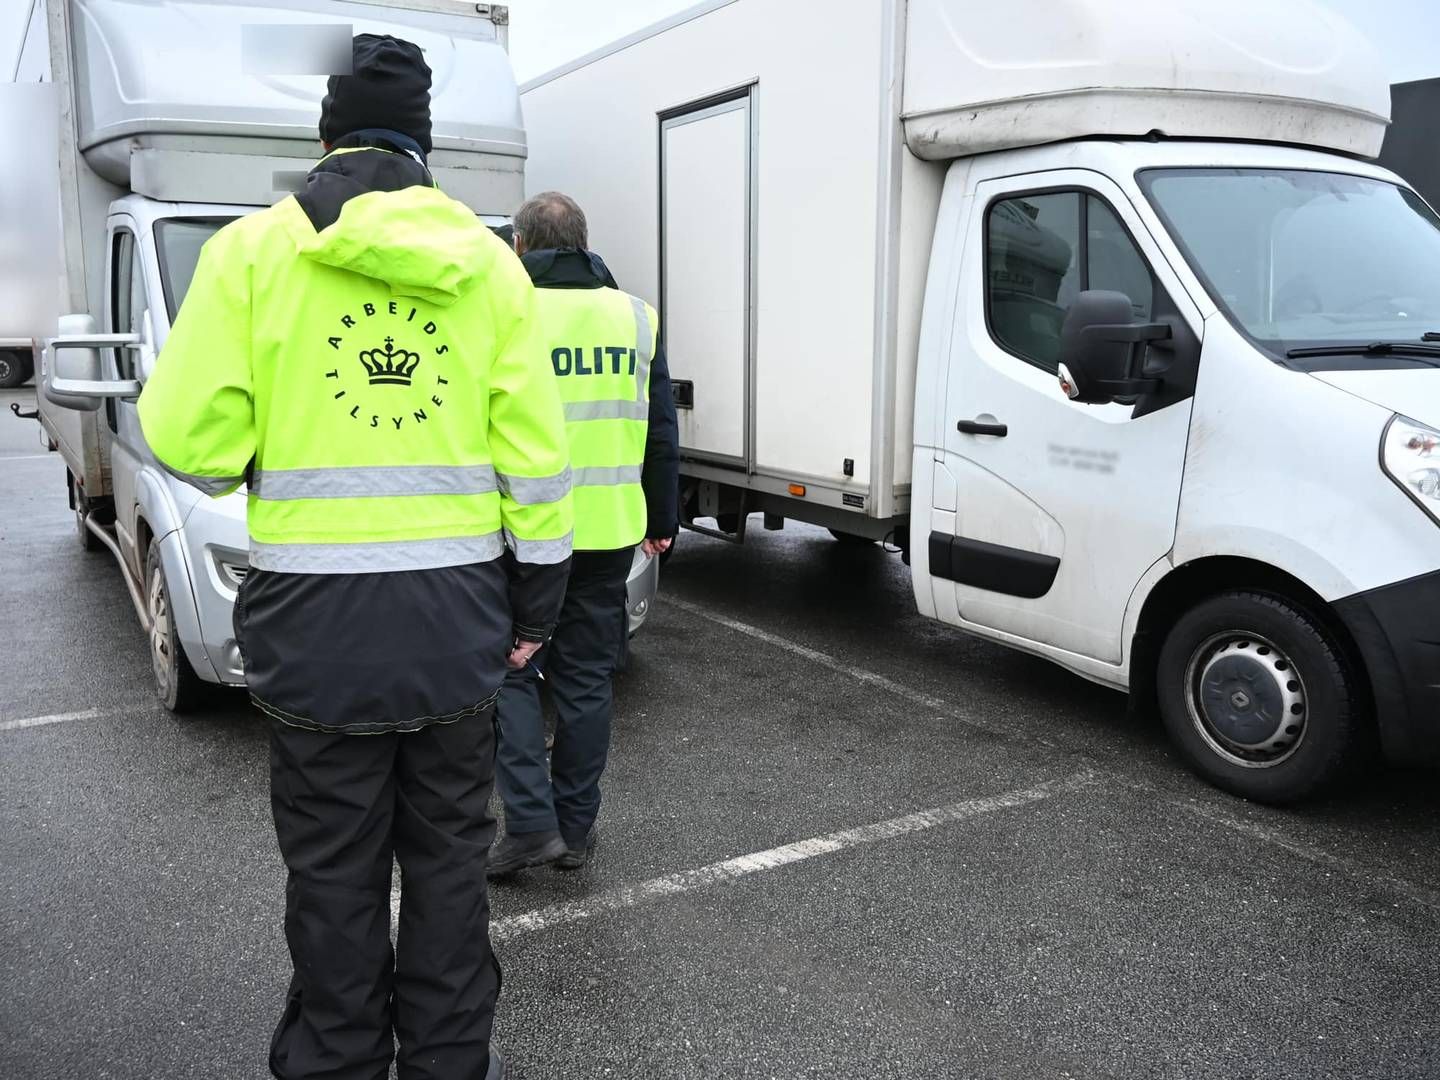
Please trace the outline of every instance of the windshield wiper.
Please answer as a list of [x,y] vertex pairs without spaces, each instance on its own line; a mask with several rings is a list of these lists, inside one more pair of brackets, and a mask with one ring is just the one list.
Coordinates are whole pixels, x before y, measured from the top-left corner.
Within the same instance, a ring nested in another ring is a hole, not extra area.
[[1440,357],[1440,334],[1433,339],[1437,343],[1409,341],[1395,342],[1378,341],[1374,342],[1294,348],[1286,351],[1287,358],[1296,359],[1302,358],[1349,355],[1380,356],[1396,354],[1423,357]]

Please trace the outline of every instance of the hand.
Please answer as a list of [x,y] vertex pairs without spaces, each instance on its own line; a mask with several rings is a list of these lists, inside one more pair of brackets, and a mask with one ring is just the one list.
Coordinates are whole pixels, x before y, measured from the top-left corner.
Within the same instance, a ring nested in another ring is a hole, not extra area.
[[522,670],[543,644],[539,642],[517,641],[507,657],[507,666],[513,670]]
[[663,554],[669,550],[673,543],[673,538],[646,538],[642,544],[642,551],[649,557],[655,557]]

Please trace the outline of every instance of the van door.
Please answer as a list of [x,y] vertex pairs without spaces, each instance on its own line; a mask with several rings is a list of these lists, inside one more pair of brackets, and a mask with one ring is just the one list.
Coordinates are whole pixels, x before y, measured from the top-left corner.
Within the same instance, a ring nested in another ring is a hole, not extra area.
[[[111,485],[116,517],[116,535],[127,564],[138,581],[144,576],[137,540],[137,511],[136,482],[146,454],[135,401],[107,397],[103,408],[110,442]],[[107,302],[107,332],[149,334],[150,303],[141,240],[133,219],[124,215],[110,218]],[[138,353],[132,349],[112,349],[106,359],[109,378],[137,379]]]
[[676,388],[680,445],[686,457],[743,469],[754,465],[754,323],[752,305],[754,289],[756,129],[753,86],[668,111],[660,116],[660,290],[661,332]]
[[957,497],[954,534],[930,537],[931,575],[953,581],[961,623],[1116,665],[1122,660],[1122,631],[1127,604],[1140,578],[1172,548],[1190,415],[1189,395],[1151,412],[1124,404],[1086,405],[1069,401],[1056,378],[1061,329],[1068,307],[1083,289],[1111,289],[1127,293],[1139,323],[1178,314],[1198,336],[1202,321],[1120,188],[1093,171],[1068,170],[980,182],[972,204],[948,370],[943,468],[949,471]]

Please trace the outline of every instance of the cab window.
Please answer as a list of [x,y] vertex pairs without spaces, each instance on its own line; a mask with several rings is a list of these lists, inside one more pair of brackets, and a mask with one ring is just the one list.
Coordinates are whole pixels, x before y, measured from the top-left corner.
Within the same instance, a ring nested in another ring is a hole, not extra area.
[[[111,327],[115,333],[141,334],[148,307],[140,249],[133,233],[127,230],[119,230],[113,235],[111,285]],[[134,350],[116,348],[111,350],[116,378],[127,380],[136,378]],[[119,430],[115,398],[106,398],[105,405],[107,420],[112,431]]]
[[1135,321],[1148,321],[1153,310],[1155,285],[1150,269],[1116,215],[1100,197],[1082,191],[1059,191],[1001,199],[990,206],[985,218],[987,319],[994,341],[1016,357],[1051,373],[1057,370],[1061,332],[1067,310],[1081,291],[1096,289],[1123,291],[1131,300]]

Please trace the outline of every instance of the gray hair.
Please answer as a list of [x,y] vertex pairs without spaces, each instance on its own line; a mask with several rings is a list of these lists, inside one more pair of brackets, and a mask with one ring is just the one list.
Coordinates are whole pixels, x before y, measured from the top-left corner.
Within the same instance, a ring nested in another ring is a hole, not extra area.
[[567,195],[553,190],[538,194],[526,201],[515,215],[514,230],[521,238],[525,250],[570,249],[586,250],[588,246],[588,230],[585,215],[577,203]]

